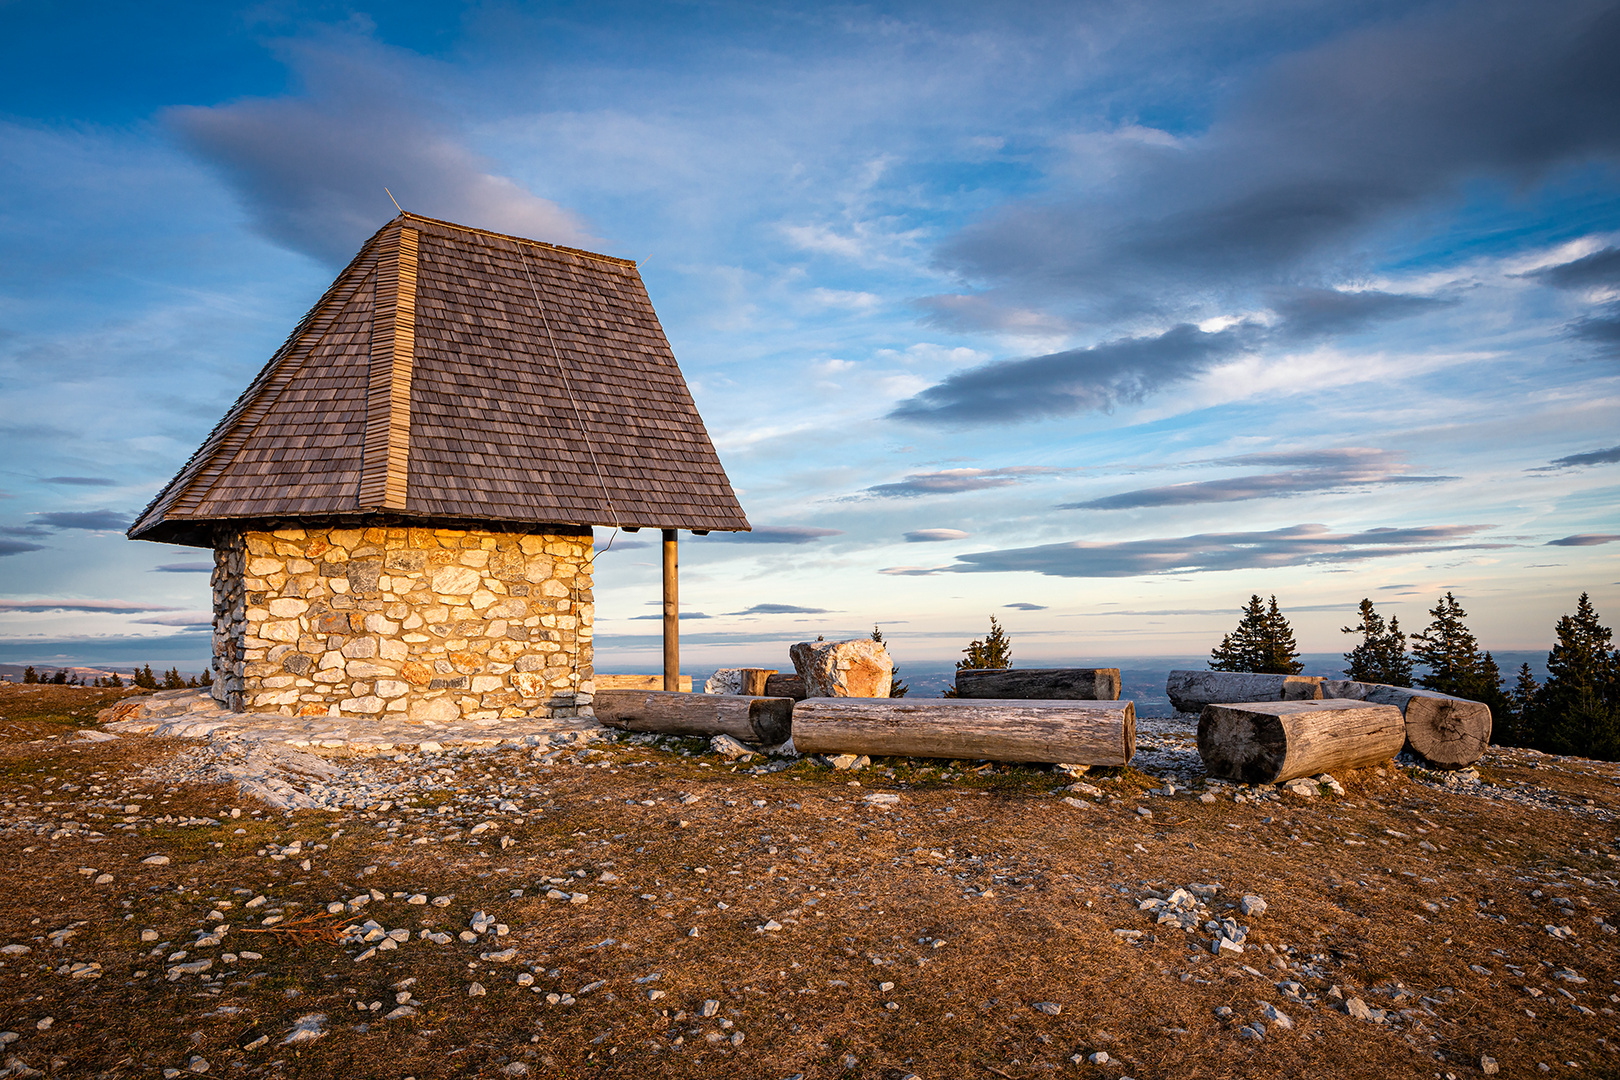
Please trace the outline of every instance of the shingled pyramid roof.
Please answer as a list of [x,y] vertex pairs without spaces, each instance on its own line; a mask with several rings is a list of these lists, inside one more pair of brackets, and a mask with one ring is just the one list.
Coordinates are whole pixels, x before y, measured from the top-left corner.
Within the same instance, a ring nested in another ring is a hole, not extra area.
[[129,537],[210,547],[215,522],[383,517],[411,521],[599,525],[738,531],[750,528],[713,448],[634,263],[402,213],[370,238],[178,474],[130,527]]

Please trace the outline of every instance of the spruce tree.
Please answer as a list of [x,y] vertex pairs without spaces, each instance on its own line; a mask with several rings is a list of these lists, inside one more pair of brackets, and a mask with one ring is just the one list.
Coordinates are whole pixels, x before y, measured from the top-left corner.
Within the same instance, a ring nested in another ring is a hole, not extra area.
[[[889,695],[892,699],[906,696],[909,692],[909,687],[902,681],[898,666],[893,666],[891,673],[891,683]],[[888,652],[885,640],[879,627],[875,626],[871,638],[874,642],[884,646],[884,652]]]
[[1342,628],[1343,633],[1361,633],[1364,639],[1350,652],[1343,655],[1349,666],[1343,673],[1352,680],[1407,687],[1411,684],[1412,666],[1406,651],[1406,636],[1399,629],[1398,618],[1392,618],[1386,626],[1383,617],[1377,614],[1370,599],[1364,598],[1359,607],[1361,622],[1359,626]]
[[25,668],[23,679],[24,684],[36,684],[40,681],[38,673],[34,667],[30,665]]
[[1212,651],[1209,666],[1211,670],[1255,673],[1296,674],[1303,670],[1290,625],[1281,612],[1273,594],[1268,607],[1256,593],[1243,610],[1243,615],[1234,633],[1223,636],[1222,644]]
[[58,669],[51,681],[53,685],[67,685],[69,681],[67,669]]
[[211,687],[213,682],[211,671],[206,667],[201,674],[199,681],[200,687]]
[[120,688],[125,685],[123,681],[115,670],[107,679],[107,686],[114,688]]
[[1466,613],[1450,591],[1428,613],[1434,618],[1428,628],[1412,637],[1412,654],[1429,670],[1417,680],[1419,686],[1436,692],[1462,697],[1469,697],[1478,691],[1482,673],[1482,662],[1475,637],[1464,624]]
[[1549,679],[1536,696],[1532,718],[1534,746],[1551,752],[1620,761],[1620,654],[1613,649],[1611,628],[1602,625],[1587,593],[1579,596],[1576,614],[1562,616],[1555,627],[1557,641],[1548,657]]
[[[982,639],[974,639],[964,651],[966,659],[956,662],[956,670],[1006,669],[1011,667],[1011,653],[1010,638],[999,624],[995,616],[990,615],[990,632]],[[957,695],[953,686],[947,689],[942,696],[953,699]]]

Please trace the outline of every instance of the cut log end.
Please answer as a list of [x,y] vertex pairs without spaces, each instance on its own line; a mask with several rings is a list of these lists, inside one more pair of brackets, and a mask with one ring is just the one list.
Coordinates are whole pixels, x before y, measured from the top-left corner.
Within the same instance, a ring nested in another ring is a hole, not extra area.
[[1473,764],[1482,756],[1490,741],[1492,720],[1488,705],[1463,699],[1415,697],[1408,702],[1406,710],[1406,738],[1411,749],[1430,763],[1443,768],[1461,768]]

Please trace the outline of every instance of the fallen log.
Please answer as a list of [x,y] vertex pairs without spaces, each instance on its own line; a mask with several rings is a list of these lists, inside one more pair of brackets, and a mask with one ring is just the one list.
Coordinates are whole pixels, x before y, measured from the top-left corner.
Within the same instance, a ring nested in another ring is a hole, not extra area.
[[1135,712],[1132,701],[1112,702],[991,699],[939,699],[912,701],[901,698],[810,698],[794,706],[794,747],[802,753],[884,755],[935,758],[1121,766],[1134,756]]
[[[617,674],[596,674],[592,680],[596,690],[652,690],[663,691],[663,675]],[[692,687],[692,676],[679,676],[679,687],[681,692],[690,692]]]
[[1269,701],[1206,705],[1201,712],[1198,730],[1198,749],[1209,775],[1230,781],[1254,784],[1283,782],[1291,779],[1369,765],[1388,760],[1400,752],[1406,740],[1404,720],[1398,707],[1341,699],[1328,701]]
[[958,698],[1091,700],[1114,701],[1119,699],[1122,684],[1119,668],[1060,668],[1056,669],[969,669],[957,671],[955,683]]
[[1172,670],[1167,678],[1166,691],[1174,707],[1180,712],[1197,713],[1206,705],[1220,703],[1269,701],[1320,700],[1322,677],[1309,676],[1193,670]]
[[597,690],[593,703],[596,718],[605,725],[625,730],[679,735],[710,736],[725,734],[742,741],[765,745],[779,745],[792,734],[793,701],[788,698],[698,694],[679,692],[628,690]]
[[1489,707],[1483,703],[1424,690],[1345,680],[1325,680],[1322,685],[1324,698],[1355,700],[1396,706],[1404,715],[1407,747],[1433,765],[1449,769],[1463,768],[1476,762],[1489,744],[1492,730],[1492,718]]
[[772,674],[766,678],[763,690],[765,696],[792,698],[796,701],[801,701],[809,696],[804,680],[796,674]]

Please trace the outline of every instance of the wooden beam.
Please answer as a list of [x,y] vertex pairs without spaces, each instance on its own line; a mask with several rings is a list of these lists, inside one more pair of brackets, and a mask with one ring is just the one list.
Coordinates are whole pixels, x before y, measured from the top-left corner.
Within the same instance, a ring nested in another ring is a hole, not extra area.
[[793,705],[792,731],[795,748],[803,753],[892,755],[896,756],[1120,766],[1129,762],[1135,751],[1135,714],[1133,701],[973,699],[810,698]]
[[663,634],[663,659],[664,663],[663,686],[665,691],[674,692],[679,690],[680,668],[679,644],[678,561],[677,529],[666,528],[662,530]]
[[379,263],[376,277],[362,470],[358,499],[361,509],[407,509],[412,367],[413,363],[418,259],[418,231],[403,227],[379,246]]
[[618,690],[598,690],[592,702],[596,717],[604,725],[625,730],[682,735],[710,736],[724,734],[743,741],[765,745],[776,745],[786,740],[791,733],[793,701],[789,698]]

